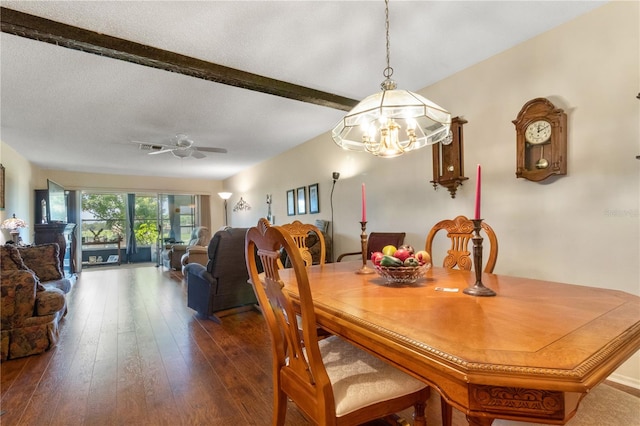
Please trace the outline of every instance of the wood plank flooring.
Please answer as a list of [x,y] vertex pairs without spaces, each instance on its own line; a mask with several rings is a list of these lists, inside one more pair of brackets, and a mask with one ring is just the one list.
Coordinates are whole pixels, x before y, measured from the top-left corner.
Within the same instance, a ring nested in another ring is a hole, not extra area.
[[[197,319],[186,305],[186,286],[180,274],[150,264],[136,267],[94,268],[83,271],[68,296],[69,313],[61,324],[60,341],[54,349],[39,355],[3,362],[1,366],[1,411],[0,422],[3,426],[30,425],[267,425],[271,423],[272,395],[270,342],[262,315],[254,310],[224,317],[221,324]],[[429,424],[440,425],[439,398],[433,391],[428,410]],[[290,404],[285,425],[298,426],[309,424],[296,407]],[[466,423],[462,414],[454,411],[454,425]],[[401,413],[408,421],[412,417],[409,411]]]
[[[183,280],[160,268],[147,267],[85,270],[68,296],[69,312],[61,324],[61,336],[57,346],[45,354],[2,362],[1,394],[3,414],[0,418],[2,425],[77,425],[146,424],[150,425],[205,424],[268,424],[271,417],[271,397],[270,342],[261,316],[256,310],[225,317],[222,324],[197,320],[186,304],[186,288]],[[308,424],[293,406],[287,417],[287,425]]]

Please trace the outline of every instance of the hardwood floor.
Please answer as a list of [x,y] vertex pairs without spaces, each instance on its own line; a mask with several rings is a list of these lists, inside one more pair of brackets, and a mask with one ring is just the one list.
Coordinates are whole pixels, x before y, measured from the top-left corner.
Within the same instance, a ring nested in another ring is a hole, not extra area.
[[[67,298],[70,311],[61,324],[60,339],[56,348],[39,355],[6,361],[1,364],[0,424],[5,425],[270,425],[272,409],[271,354],[266,325],[260,313],[254,310],[223,317],[222,324],[197,319],[186,305],[186,286],[180,274],[150,264],[145,266],[86,269],[82,273]],[[440,425],[439,397],[433,391],[427,409],[428,425]],[[286,420],[288,426],[309,425],[296,406],[290,403]],[[629,425],[628,419],[614,422],[597,417],[594,422],[576,419],[570,425]],[[640,418],[633,413],[639,406],[636,399],[617,410],[609,404],[603,412],[626,411],[634,419]],[[467,424],[462,414],[454,409],[454,426]],[[411,420],[411,410],[401,413],[406,420]],[[582,407],[583,412],[590,417],[589,407]]]
[[[58,345],[46,353],[2,363],[1,393],[3,413],[0,420],[3,425],[77,425],[146,424],[150,425],[205,424],[269,424],[271,416],[271,396],[270,344],[264,321],[258,312],[250,311],[225,317],[220,325],[210,321],[199,321],[186,305],[186,288],[181,279],[172,278],[170,272],[154,266],[145,267],[84,270],[68,297],[69,313],[61,324],[61,335]],[[287,425],[308,424],[294,406],[287,415]]]

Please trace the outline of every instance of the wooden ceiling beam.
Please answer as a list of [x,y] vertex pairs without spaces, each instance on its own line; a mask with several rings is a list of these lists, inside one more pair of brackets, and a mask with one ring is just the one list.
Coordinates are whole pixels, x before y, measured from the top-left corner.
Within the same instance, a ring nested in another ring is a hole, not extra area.
[[72,49],[168,71],[223,84],[346,111],[352,110],[358,101],[333,94],[286,82],[209,62],[161,49],[50,20],[10,9],[1,6],[0,11],[1,31],[7,33],[57,45]]

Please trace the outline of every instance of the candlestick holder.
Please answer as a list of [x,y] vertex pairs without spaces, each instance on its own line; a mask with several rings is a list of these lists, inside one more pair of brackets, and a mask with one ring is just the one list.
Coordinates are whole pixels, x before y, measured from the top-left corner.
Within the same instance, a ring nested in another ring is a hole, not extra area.
[[355,272],[358,274],[371,274],[375,272],[375,271],[367,266],[367,238],[366,227],[367,221],[361,221],[361,239],[362,261],[362,267]]
[[473,260],[476,280],[474,285],[467,288],[462,291],[466,294],[474,296],[488,297],[496,295],[496,292],[484,286],[481,279],[482,277],[482,259],[483,249],[482,245],[483,239],[480,235],[481,228],[483,219],[471,219],[474,227],[474,236],[472,237],[473,245]]

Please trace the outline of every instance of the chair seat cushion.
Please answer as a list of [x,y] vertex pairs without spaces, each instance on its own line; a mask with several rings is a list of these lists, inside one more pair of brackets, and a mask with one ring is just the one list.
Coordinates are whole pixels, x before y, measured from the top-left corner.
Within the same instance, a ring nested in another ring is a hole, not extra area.
[[406,395],[427,387],[425,383],[418,380],[374,356],[335,336],[318,341],[328,376],[333,387],[336,409],[336,415],[339,417],[369,405],[394,398]]

